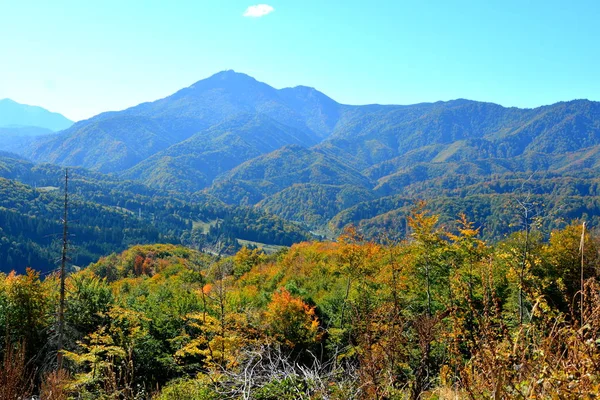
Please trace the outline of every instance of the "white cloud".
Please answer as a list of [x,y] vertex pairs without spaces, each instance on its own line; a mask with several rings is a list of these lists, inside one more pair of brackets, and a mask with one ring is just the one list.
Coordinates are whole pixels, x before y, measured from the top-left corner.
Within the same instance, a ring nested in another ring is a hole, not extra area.
[[248,17],[257,18],[262,17],[271,13],[275,10],[272,6],[265,4],[257,4],[259,5],[254,5],[247,8],[243,15],[244,17]]

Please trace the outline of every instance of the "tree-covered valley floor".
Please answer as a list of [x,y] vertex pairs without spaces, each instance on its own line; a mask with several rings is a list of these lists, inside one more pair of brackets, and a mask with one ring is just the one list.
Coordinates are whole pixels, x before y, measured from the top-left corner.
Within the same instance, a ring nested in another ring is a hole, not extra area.
[[600,264],[600,236],[592,231],[582,235],[581,221],[551,232],[547,241],[539,230],[529,228],[492,245],[481,240],[470,222],[460,216],[453,226],[439,224],[438,217],[421,206],[414,209],[408,221],[410,234],[404,241],[366,241],[352,228],[333,242],[304,242],[270,255],[244,248],[233,256],[217,257],[172,244],[139,245],[104,258],[67,277],[64,369],[56,371],[57,331],[56,313],[59,295],[59,277],[54,274],[41,279],[35,270],[0,275],[0,399],[14,399],[39,393],[42,399],[420,399],[595,398],[600,392],[600,285],[597,281]]

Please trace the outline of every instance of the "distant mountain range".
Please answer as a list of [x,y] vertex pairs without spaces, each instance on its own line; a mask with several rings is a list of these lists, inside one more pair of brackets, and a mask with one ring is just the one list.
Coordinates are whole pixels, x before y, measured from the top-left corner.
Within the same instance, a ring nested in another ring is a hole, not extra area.
[[21,151],[31,143],[33,138],[50,134],[56,131],[64,130],[74,123],[60,114],[51,112],[45,109],[40,107],[21,104],[9,99],[0,99],[0,150],[7,151]]
[[74,123],[62,115],[58,113],[51,112],[41,107],[21,104],[9,99],[0,99],[0,128],[17,127],[34,127],[43,128],[52,131],[57,131],[66,129]]
[[[230,204],[253,205],[287,218],[303,222],[315,229],[338,229],[346,223],[383,224],[380,217],[407,207],[416,198],[464,198],[487,195],[507,196],[504,184],[521,191],[525,184],[542,197],[548,195],[559,186],[561,195],[572,189],[575,180],[591,188],[600,169],[600,103],[581,99],[532,109],[506,108],[495,104],[464,100],[400,106],[392,105],[353,106],[340,104],[315,89],[302,86],[278,90],[247,75],[225,70],[161,100],[142,104],[123,111],[104,113],[76,124],[54,135],[41,137],[19,149],[18,153],[34,161],[83,167],[141,181],[155,188],[188,192],[201,191]],[[582,196],[595,195],[592,188],[586,193],[579,191]]]

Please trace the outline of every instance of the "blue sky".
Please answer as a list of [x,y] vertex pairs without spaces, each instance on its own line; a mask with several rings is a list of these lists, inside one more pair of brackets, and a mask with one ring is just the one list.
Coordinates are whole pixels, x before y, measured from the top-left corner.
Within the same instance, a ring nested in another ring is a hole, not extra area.
[[[246,73],[277,88],[300,85],[313,86],[340,102],[351,104],[382,103],[406,104],[460,98],[494,102],[507,106],[532,107],[575,98],[600,99],[600,2],[596,0],[567,1],[423,0],[418,1],[390,0],[277,0],[251,1],[231,0],[196,1],[78,0],[0,0],[0,98],[7,97],[23,103],[39,105],[78,121],[104,111],[117,110],[163,97],[221,70],[230,69]],[[243,17],[249,7],[258,4],[270,5],[273,11],[261,17]]]

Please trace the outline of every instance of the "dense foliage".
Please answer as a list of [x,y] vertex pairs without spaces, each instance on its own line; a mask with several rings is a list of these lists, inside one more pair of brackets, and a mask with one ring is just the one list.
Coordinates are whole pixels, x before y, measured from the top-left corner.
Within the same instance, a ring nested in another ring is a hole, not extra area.
[[351,228],[335,242],[304,242],[272,255],[244,248],[232,257],[219,258],[174,245],[135,246],[122,253],[106,257],[67,278],[66,371],[50,373],[55,365],[56,339],[57,275],[41,280],[37,272],[1,275],[0,289],[0,341],[5,364],[0,369],[0,379],[9,384],[31,376],[30,393],[52,389],[75,398],[239,399],[460,398],[583,398],[600,392],[600,351],[596,343],[600,328],[600,235],[583,230],[579,221],[550,233],[548,241],[534,224],[494,245],[482,241],[471,223],[462,215],[450,230],[420,204],[408,217],[409,234],[406,239],[379,244],[366,240]]

